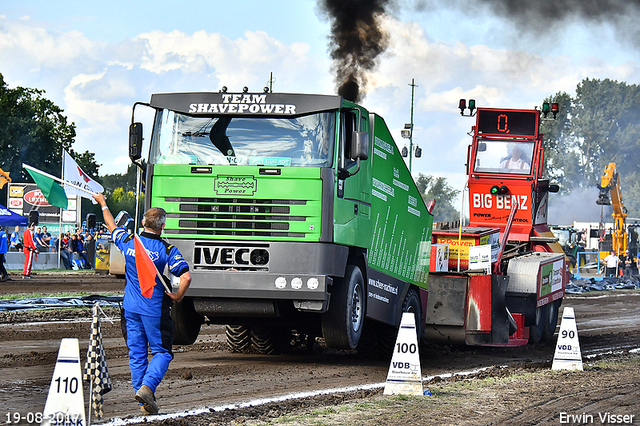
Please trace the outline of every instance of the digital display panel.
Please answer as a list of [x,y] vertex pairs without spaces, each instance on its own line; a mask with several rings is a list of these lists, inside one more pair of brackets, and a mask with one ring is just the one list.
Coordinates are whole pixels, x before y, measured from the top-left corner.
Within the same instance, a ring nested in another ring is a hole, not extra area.
[[477,131],[479,134],[492,135],[524,136],[536,137],[538,133],[538,121],[539,115],[538,111],[497,110],[491,110],[479,109],[477,113],[478,117],[477,124]]

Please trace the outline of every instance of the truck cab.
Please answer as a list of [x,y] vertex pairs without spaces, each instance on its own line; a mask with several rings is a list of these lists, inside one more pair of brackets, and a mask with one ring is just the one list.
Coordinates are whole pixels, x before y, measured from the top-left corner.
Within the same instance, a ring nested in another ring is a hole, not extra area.
[[130,158],[145,171],[145,205],[162,207],[168,212],[165,234],[190,263],[192,282],[184,300],[173,308],[177,343],[193,343],[203,322],[227,325],[227,343],[233,351],[243,351],[248,347],[262,354],[291,341],[293,335],[322,336],[328,347],[359,350],[370,354],[376,351],[378,330],[388,327],[396,331],[403,311],[411,309],[422,322],[420,295],[427,287],[432,220],[383,118],[339,96],[308,94],[229,92],[154,93],[145,105],[156,110],[145,166],[140,161],[142,154],[141,124],[132,120],[130,132]]

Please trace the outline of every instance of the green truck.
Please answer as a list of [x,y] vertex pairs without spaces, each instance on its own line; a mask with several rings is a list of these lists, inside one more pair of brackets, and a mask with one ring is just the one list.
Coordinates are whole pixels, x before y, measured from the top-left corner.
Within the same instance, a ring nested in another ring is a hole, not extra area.
[[[143,170],[146,207],[162,207],[168,212],[165,234],[189,262],[193,280],[184,300],[172,309],[176,333],[174,344],[193,344],[203,323],[226,325],[228,347],[237,352],[251,350],[263,353],[281,352],[294,344],[322,337],[329,348],[355,349],[369,357],[391,352],[402,312],[415,312],[419,336],[424,325],[431,246],[433,216],[424,203],[383,118],[339,96],[272,93],[227,93],[226,88],[219,92],[171,93],[153,94],[149,103],[135,103],[129,137],[129,156]],[[150,141],[143,156],[142,124],[135,121],[135,107],[143,104],[156,110]]]

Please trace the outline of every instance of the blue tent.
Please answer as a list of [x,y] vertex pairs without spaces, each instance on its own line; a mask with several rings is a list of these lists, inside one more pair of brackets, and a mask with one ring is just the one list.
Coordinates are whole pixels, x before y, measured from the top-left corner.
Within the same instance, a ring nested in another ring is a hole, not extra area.
[[28,217],[20,215],[13,212],[0,204],[0,226],[13,226],[17,225],[22,226],[28,226]]

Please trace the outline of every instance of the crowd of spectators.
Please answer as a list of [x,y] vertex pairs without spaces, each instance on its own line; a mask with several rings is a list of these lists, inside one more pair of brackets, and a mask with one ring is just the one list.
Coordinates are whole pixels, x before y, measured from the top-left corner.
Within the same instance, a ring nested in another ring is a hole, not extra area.
[[[93,266],[87,256],[87,247],[95,243],[94,237],[88,230],[84,230],[80,228],[76,229],[74,233],[68,232],[64,232],[55,237],[51,235],[46,226],[37,226],[34,232],[34,241],[37,247],[38,253],[51,252],[60,252],[60,256],[62,265],[65,269],[73,269],[74,261],[74,253],[76,259],[81,259],[80,266],[91,270]],[[8,251],[17,252],[22,251],[22,241],[20,231],[20,227],[16,226],[14,231],[6,236],[8,240]]]

